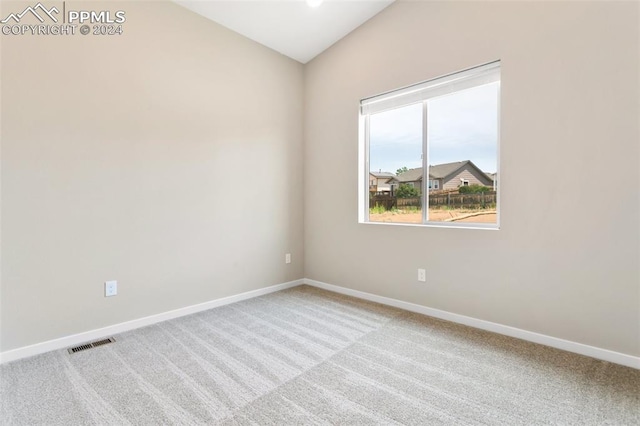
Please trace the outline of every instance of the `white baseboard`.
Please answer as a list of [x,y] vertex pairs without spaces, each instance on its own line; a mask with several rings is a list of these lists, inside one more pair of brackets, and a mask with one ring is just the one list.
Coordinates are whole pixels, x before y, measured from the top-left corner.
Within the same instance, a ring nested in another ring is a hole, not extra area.
[[487,321],[419,305],[386,297],[334,285],[310,279],[304,279],[303,283],[330,291],[366,300],[441,319],[508,336],[548,346],[637,369],[640,369],[640,357],[633,356],[566,340]]
[[190,306],[110,326],[64,337],[0,353],[0,364],[17,360],[51,351],[70,347],[120,333],[147,326],[171,319],[188,315],[225,305],[241,301],[297,286],[303,284],[303,279],[292,281],[271,286]]
[[540,344],[610,362],[634,368],[640,369],[640,357],[633,356],[570,341],[491,322],[390,298],[330,284],[310,279],[300,279],[206,302],[110,326],[36,344],[0,353],[0,364],[17,360],[55,350],[62,349],[161,322],[267,294],[305,284],[346,295],[457,323]]

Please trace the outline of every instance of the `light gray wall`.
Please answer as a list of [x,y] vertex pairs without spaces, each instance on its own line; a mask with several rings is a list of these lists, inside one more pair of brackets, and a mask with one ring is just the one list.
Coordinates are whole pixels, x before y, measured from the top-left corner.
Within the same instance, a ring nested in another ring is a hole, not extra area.
[[[309,278],[637,356],[640,352],[640,287],[639,130],[638,3],[584,2],[455,2],[397,2],[307,65],[305,72],[305,275]],[[502,59],[501,186],[501,229],[496,231],[357,224],[358,99],[497,59]],[[331,168],[333,180],[341,183],[327,193],[315,177]],[[370,247],[387,247],[384,263],[368,255]],[[416,282],[416,268],[427,268],[427,285]],[[602,176],[604,171],[620,176],[614,188]]]
[[[303,277],[302,154],[303,66],[170,2],[73,3],[74,8],[92,10],[124,9],[127,17],[124,35],[117,37],[81,36],[1,36],[2,244],[1,351],[5,351]],[[103,281],[119,280],[119,296],[104,298]],[[285,266],[284,253],[293,253],[293,263]],[[3,2],[3,12],[17,8]]]

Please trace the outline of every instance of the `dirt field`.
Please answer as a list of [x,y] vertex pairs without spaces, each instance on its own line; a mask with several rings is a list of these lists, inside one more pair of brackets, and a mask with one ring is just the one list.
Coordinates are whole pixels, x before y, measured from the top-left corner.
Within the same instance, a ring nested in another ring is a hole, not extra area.
[[[476,216],[466,217],[471,214],[480,213],[476,210],[457,210],[429,209],[429,221],[446,221],[460,217],[460,219],[452,221],[458,223],[496,223],[497,217],[495,211],[490,211]],[[422,211],[412,212],[387,212],[380,214],[369,214],[370,221],[375,222],[408,223],[422,223]]]

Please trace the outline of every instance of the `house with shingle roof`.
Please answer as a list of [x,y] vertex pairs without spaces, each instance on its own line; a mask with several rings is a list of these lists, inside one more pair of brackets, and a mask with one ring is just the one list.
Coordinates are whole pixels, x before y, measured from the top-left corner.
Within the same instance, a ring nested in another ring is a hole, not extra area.
[[[429,166],[429,177],[428,186],[429,190],[447,190],[475,184],[484,186],[493,187],[493,179],[481,170],[470,160],[461,161]],[[407,171],[397,176],[388,183],[393,184],[405,184],[413,186],[421,192],[423,176],[423,168],[415,168]]]
[[379,172],[370,172],[369,181],[369,187],[370,193],[387,194],[391,194],[392,188],[390,182],[391,180],[396,178],[395,174],[388,172],[377,171]]

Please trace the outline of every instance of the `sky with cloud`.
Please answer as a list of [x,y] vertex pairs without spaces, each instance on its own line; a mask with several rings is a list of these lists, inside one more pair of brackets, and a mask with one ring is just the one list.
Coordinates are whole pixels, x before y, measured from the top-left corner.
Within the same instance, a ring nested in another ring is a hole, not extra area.
[[[428,118],[429,164],[433,165],[458,161],[470,160],[485,172],[497,172],[498,94],[498,83],[493,83],[428,100]],[[370,171],[385,171],[394,173],[400,167],[414,168],[422,166],[422,104],[415,104],[371,115],[370,120]]]

